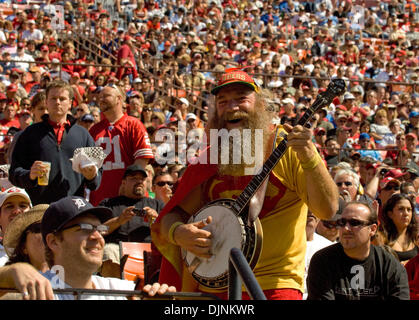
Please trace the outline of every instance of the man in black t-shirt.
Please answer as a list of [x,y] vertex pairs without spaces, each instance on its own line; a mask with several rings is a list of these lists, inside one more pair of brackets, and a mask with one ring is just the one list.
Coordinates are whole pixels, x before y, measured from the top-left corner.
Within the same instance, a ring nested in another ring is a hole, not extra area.
[[[109,232],[105,239],[107,243],[119,243],[119,241],[144,242],[151,242],[150,229],[150,224],[157,216],[164,205],[162,201],[150,198],[146,196],[146,184],[147,172],[139,165],[130,165],[126,170],[123,177],[120,189],[120,196],[105,199],[98,205],[110,208],[113,212],[113,218],[104,223],[109,226]],[[132,209],[145,209],[141,213]]]
[[157,218],[159,212],[165,206],[162,201],[147,197],[146,184],[147,172],[139,165],[130,165],[126,170],[123,177],[120,188],[119,196],[102,200],[98,205],[110,208],[113,213],[113,217],[104,223],[109,227],[108,233],[105,237],[106,244],[104,249],[103,262],[100,272],[103,277],[120,277],[121,254],[120,253],[119,242],[151,242],[150,227],[151,223]]
[[308,300],[388,300],[392,299],[409,300],[409,288],[406,270],[396,258],[382,247],[371,245],[371,241],[377,231],[377,213],[364,203],[355,201],[347,204],[342,213],[342,217],[337,220],[340,242],[325,248],[315,253],[312,258],[309,266],[307,282],[308,292]]

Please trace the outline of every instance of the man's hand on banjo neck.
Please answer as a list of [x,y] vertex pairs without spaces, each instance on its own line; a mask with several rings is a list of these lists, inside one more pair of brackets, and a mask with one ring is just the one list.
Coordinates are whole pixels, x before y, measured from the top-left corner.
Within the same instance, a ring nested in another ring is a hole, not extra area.
[[199,257],[204,258],[212,258],[211,247],[212,243],[211,236],[211,232],[201,229],[213,221],[210,215],[206,220],[204,220],[192,223],[179,225],[173,232],[173,239],[176,244]]

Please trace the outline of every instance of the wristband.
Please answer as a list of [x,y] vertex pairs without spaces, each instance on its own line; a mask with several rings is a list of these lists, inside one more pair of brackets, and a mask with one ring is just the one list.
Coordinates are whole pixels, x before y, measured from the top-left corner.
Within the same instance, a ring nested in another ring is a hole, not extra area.
[[174,232],[177,227],[184,224],[185,223],[180,222],[176,222],[174,223],[173,223],[169,230],[168,236],[169,242],[175,245],[178,245],[174,239]]
[[301,167],[306,170],[311,170],[317,167],[321,160],[320,156],[317,154],[308,161],[307,162],[301,163]]

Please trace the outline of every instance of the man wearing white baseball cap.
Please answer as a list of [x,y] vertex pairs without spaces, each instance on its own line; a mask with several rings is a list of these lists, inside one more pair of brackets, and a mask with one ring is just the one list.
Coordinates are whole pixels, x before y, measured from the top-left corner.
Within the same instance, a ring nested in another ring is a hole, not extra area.
[[[0,193],[0,226],[3,235],[6,231],[7,227],[12,220],[19,214],[29,210],[32,206],[31,201],[29,196],[24,189],[19,188],[15,187],[12,187]],[[2,243],[0,243],[0,266],[2,266],[8,261],[8,257]]]

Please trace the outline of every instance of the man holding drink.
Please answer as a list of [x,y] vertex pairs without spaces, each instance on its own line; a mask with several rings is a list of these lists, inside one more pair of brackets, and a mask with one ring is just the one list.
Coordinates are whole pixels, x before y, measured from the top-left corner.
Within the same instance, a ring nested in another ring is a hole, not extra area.
[[95,146],[94,141],[86,129],[76,124],[75,119],[69,115],[73,98],[72,88],[65,82],[61,80],[57,80],[50,83],[46,90],[46,100],[48,115],[44,115],[42,122],[31,125],[21,134],[13,152],[11,166],[9,172],[9,179],[12,184],[25,189],[28,193],[34,205],[41,203],[48,204],[69,195],[84,196],[85,187],[94,190],[100,185],[102,170],[93,165],[80,169],[81,174],[72,169],[72,164],[69,159],[73,157],[74,150],[78,148]]

